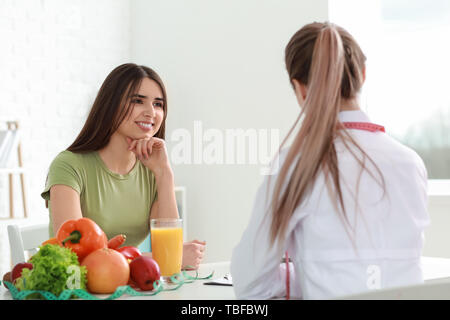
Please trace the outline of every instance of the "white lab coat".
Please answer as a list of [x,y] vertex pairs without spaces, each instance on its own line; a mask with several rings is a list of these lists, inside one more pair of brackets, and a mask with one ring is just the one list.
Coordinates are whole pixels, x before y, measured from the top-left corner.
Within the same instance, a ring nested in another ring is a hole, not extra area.
[[[354,231],[355,250],[335,209],[325,186],[323,173],[319,175],[311,192],[304,203],[296,209],[288,225],[286,241],[281,244],[283,251],[288,250],[291,261],[291,297],[307,299],[328,299],[375,289],[423,283],[423,279],[420,261],[423,245],[423,230],[429,223],[427,208],[427,172],[422,160],[414,151],[398,142],[385,133],[350,129],[351,135],[378,166],[384,177],[386,193],[383,198],[383,188],[365,171],[361,174],[358,197],[359,211],[355,206],[355,192],[360,174],[360,166],[340,141],[336,141],[342,192],[347,215]],[[269,175],[265,178],[257,192],[250,221],[240,241],[233,251],[231,262],[231,271],[235,293],[238,299],[265,299],[282,297],[286,294],[285,269],[280,263],[282,256],[276,245],[270,247],[269,240],[271,217],[268,213],[267,199],[271,200],[277,174],[270,176],[270,190],[267,191]],[[363,111],[342,111],[339,116],[341,122],[371,122]],[[284,149],[279,158],[280,169],[287,153]],[[367,160],[366,164],[378,180],[379,175]]]

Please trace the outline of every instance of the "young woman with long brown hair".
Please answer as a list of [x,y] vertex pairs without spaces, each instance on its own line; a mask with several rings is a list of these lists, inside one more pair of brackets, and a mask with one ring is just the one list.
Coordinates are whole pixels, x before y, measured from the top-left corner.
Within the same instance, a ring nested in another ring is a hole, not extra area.
[[[298,119],[288,136],[300,121],[300,127],[290,147],[282,149],[285,139],[277,156],[280,171],[264,180],[257,193],[250,222],[239,243],[234,249],[231,264],[234,288],[238,298],[263,299],[290,295],[306,299],[324,299],[353,294],[373,289],[414,284],[423,282],[420,260],[423,244],[423,230],[429,222],[427,210],[427,173],[423,161],[414,151],[402,145],[389,136],[381,125],[373,124],[359,106],[359,93],[365,79],[365,56],[353,37],[345,29],[330,23],[310,23],[293,35],[285,50],[285,61],[290,81],[301,109]],[[292,262],[288,268],[279,262],[284,255]]]
[[[179,218],[174,189],[174,180],[165,145],[165,123],[167,116],[167,97],[165,87],[161,79],[155,71],[145,66],[128,63],[118,66],[107,76],[98,93],[83,128],[73,143],[56,157],[51,164],[42,197],[46,200],[50,213],[49,230],[51,237],[66,220],[87,217],[95,221],[105,232],[109,239],[118,234],[126,234],[126,245],[138,246],[150,233],[150,218]],[[191,265],[196,269],[203,258],[206,243],[195,240],[184,244],[183,253],[183,266]]]

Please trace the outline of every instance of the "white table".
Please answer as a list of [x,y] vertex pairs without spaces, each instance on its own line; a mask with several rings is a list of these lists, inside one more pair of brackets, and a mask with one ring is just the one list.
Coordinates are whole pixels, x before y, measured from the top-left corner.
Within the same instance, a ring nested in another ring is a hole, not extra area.
[[[198,276],[203,277],[207,276],[214,270],[214,274],[210,280],[198,280],[191,283],[185,283],[178,289],[174,291],[164,291],[152,296],[137,297],[133,296],[125,295],[116,300],[146,300],[150,299],[155,300],[235,300],[235,297],[233,287],[227,286],[204,285],[203,283],[218,278],[222,278],[225,274],[229,272],[229,262],[220,262],[216,263],[202,264],[198,271]],[[0,293],[0,300],[11,300],[12,297],[8,290],[1,284]],[[100,295],[99,293],[98,298],[105,298],[110,295]],[[195,275],[195,271],[189,271],[188,274],[193,276]],[[164,286],[168,286],[165,283]]]
[[[150,299],[155,300],[234,300],[236,299],[233,288],[232,286],[228,286],[204,285],[204,282],[207,282],[217,278],[222,278],[225,274],[229,272],[229,262],[220,262],[216,263],[202,264],[198,271],[198,276],[203,277],[207,276],[214,270],[214,274],[210,280],[198,280],[191,283],[185,283],[178,289],[174,291],[163,291],[154,296],[146,297],[139,297],[124,295],[117,300],[146,300]],[[110,295],[97,295],[98,297],[105,298]],[[189,275],[195,275],[195,271],[189,271]],[[168,286],[165,283],[164,286]]]
[[[129,299],[136,300],[145,300],[149,299],[156,300],[236,300],[233,287],[229,286],[218,286],[204,285],[205,280],[199,280],[192,283],[186,283],[176,291],[164,291],[154,296],[146,297],[137,297],[125,295],[118,299],[125,300]],[[422,261],[425,283],[432,283],[444,281],[450,281],[450,259],[444,258],[422,257]],[[208,275],[214,270],[213,279],[222,277],[229,272],[229,262],[219,262],[215,263],[202,264],[199,269],[199,277],[203,277]],[[12,299],[11,294],[2,285],[0,291],[0,299],[4,300],[8,300]],[[110,295],[96,295],[101,298],[105,298]],[[193,274],[191,271],[189,274]]]
[[450,281],[450,259],[446,258],[426,257],[422,257],[422,263],[423,273],[424,279],[426,283],[432,283],[444,281]]

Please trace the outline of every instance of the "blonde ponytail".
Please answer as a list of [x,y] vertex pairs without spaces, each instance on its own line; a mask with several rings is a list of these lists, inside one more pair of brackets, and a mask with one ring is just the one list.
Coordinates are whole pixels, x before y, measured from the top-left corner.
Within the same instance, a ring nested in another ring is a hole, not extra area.
[[[277,179],[271,204],[272,222],[270,234],[272,244],[278,238],[284,239],[285,230],[295,210],[302,202],[311,190],[320,170],[324,173],[328,189],[331,193],[337,212],[341,213],[345,223],[349,224],[344,205],[340,183],[337,157],[334,142],[336,138],[341,138],[352,143],[366,156],[364,152],[348,134],[342,129],[338,118],[342,99],[355,97],[362,85],[362,70],[364,66],[365,57],[351,36],[342,29],[332,24],[313,23],[304,27],[294,35],[286,48],[286,65],[291,81],[295,79],[308,87],[308,93],[298,120],[301,121],[301,126],[288,152]],[[364,167],[364,160],[358,159],[359,163]],[[344,141],[344,145],[348,147],[348,143]],[[287,136],[280,149],[286,141]]]

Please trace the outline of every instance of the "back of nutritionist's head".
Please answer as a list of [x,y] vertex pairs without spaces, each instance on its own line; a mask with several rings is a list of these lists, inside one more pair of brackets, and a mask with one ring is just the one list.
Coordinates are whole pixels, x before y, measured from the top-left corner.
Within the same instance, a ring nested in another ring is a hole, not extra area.
[[[338,94],[328,99],[350,100],[356,98],[364,82],[365,76],[365,64],[366,58],[360,47],[352,35],[343,28],[335,24],[327,22],[323,23],[315,22],[304,26],[292,36],[285,50],[285,62],[290,81],[296,91],[301,86],[308,91],[309,100],[315,101],[317,96],[329,92]],[[308,107],[308,101],[303,101],[303,108]],[[337,101],[329,100],[330,104]],[[337,109],[339,106],[334,105]]]

